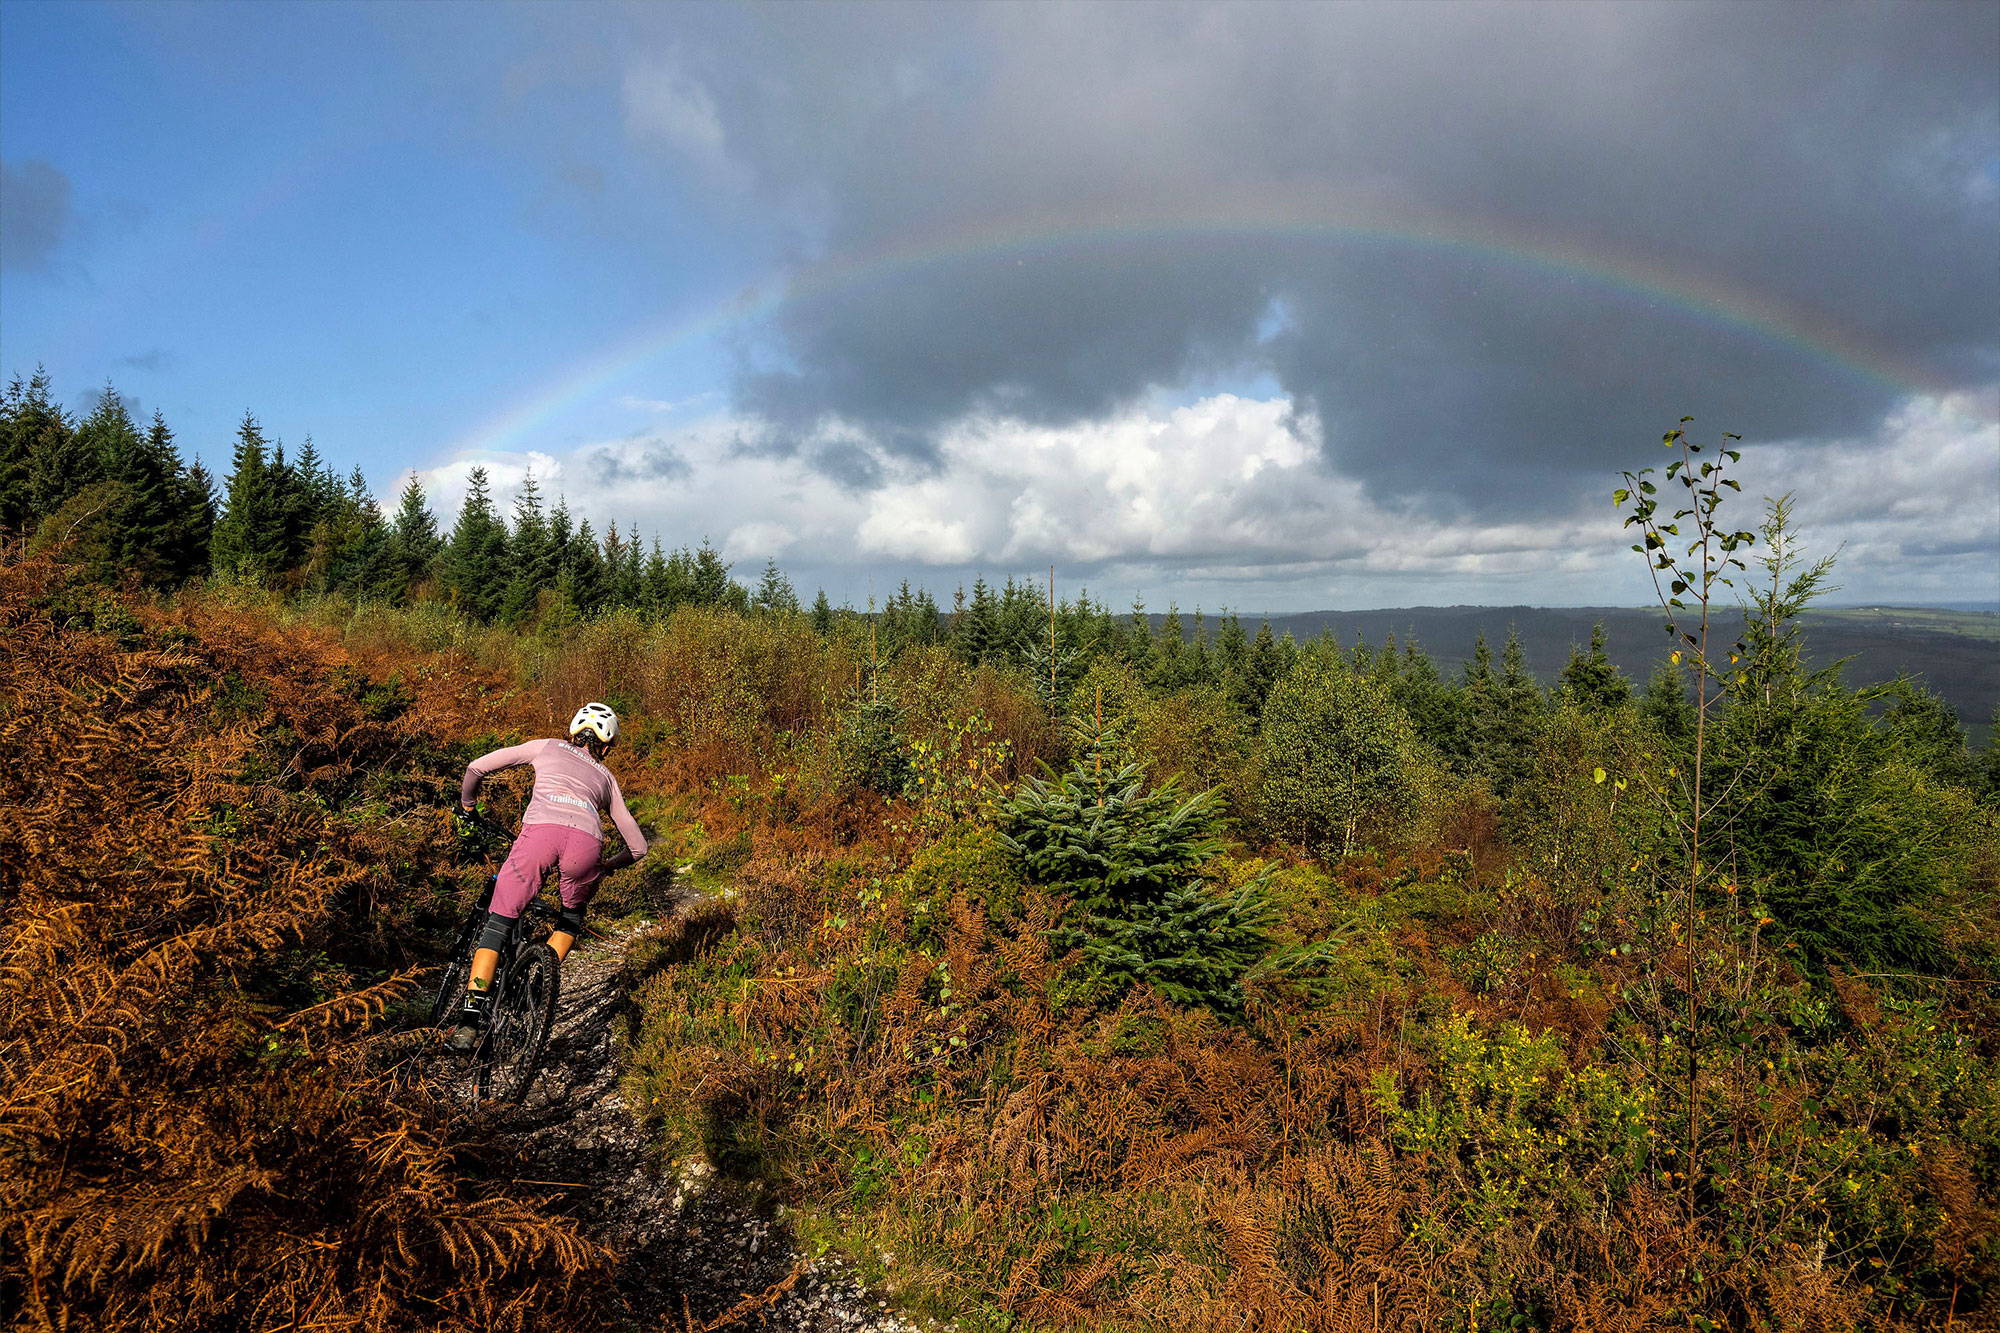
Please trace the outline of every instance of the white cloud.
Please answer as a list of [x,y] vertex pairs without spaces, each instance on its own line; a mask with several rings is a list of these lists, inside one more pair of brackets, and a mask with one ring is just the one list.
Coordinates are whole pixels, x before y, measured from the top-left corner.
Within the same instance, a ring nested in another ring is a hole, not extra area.
[[[1329,467],[1341,444],[1287,399],[1217,395],[1182,406],[1137,405],[1109,419],[1050,428],[990,414],[960,420],[938,435],[936,466],[904,462],[837,421],[779,451],[771,426],[728,414],[587,447],[558,459],[545,454],[457,459],[425,475],[444,513],[455,507],[471,463],[485,462],[503,506],[529,464],[551,495],[567,486],[572,506],[596,520],[635,518],[673,545],[712,536],[741,573],[772,556],[835,587],[860,588],[866,579],[930,578],[941,592],[971,571],[1029,574],[1051,565],[1098,588],[1142,588],[1150,601],[1225,602],[1255,610],[1455,602],[1638,604],[1651,597],[1644,570],[1605,491],[1558,520],[1500,523],[1444,519],[1374,499],[1360,482]],[[1870,437],[1832,445],[1781,443],[1746,448],[1737,523],[1755,527],[1759,494],[1797,491],[1797,521],[1813,553],[1844,545],[1838,574],[1853,597],[1947,600],[2000,596],[2000,439],[1994,423],[2000,398],[1987,394],[1910,399]],[[830,447],[864,451],[886,478],[874,490],[836,486],[808,461]]]

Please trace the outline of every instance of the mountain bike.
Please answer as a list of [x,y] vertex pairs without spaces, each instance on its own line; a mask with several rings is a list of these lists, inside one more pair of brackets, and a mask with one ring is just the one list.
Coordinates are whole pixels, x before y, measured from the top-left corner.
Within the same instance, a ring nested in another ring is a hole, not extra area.
[[[521,1102],[533,1084],[550,1037],[559,990],[560,962],[547,940],[557,914],[537,898],[518,915],[501,951],[493,980],[487,1024],[469,1058],[477,1096],[513,1102]],[[434,996],[430,1017],[433,1028],[449,1026],[454,1020],[463,997],[473,957],[488,916],[496,875],[460,925]],[[480,815],[470,819],[481,830],[503,839],[512,835]]]

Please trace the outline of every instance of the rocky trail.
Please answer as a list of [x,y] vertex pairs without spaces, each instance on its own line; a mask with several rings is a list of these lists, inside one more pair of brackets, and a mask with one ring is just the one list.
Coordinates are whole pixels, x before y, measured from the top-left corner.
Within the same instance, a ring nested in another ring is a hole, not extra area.
[[633,1330],[783,1330],[789,1333],[914,1333],[917,1328],[859,1285],[838,1259],[802,1256],[779,1220],[707,1181],[703,1166],[676,1168],[660,1160],[645,1130],[621,1099],[615,1028],[624,999],[621,966],[628,944],[654,924],[641,919],[580,943],[565,964],[556,1026],[536,1084],[522,1105],[491,1110],[501,1141],[512,1148],[518,1185],[550,1198],[550,1208],[577,1220],[586,1233],[620,1255],[617,1282],[620,1321]]

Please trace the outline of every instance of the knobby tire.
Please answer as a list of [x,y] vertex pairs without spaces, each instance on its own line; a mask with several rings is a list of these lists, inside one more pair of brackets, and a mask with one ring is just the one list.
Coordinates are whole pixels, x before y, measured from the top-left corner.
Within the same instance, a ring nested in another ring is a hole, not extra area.
[[488,1036],[489,1057],[482,1070],[481,1094],[516,1103],[524,1099],[535,1078],[552,1031],[559,988],[559,962],[552,947],[544,942],[528,946],[517,953],[495,1002],[492,1029]]

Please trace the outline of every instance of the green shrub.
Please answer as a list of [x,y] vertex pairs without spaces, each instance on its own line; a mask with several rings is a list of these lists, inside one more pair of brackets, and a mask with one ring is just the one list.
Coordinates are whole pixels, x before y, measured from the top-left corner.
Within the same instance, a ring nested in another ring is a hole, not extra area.
[[1446,1180],[1445,1194],[1474,1226],[1490,1230],[1549,1201],[1578,1210],[1598,1207],[1638,1179],[1646,1165],[1655,1104],[1649,1086],[1599,1064],[1572,1070],[1559,1038],[1551,1032],[1532,1034],[1519,1024],[1503,1024],[1489,1034],[1477,1030],[1470,1015],[1456,1011],[1440,1025],[1420,1030],[1417,1040],[1431,1081],[1410,1097],[1387,1069],[1376,1072],[1372,1089],[1397,1148],[1427,1161]]
[[1198,870],[1221,850],[1219,803],[1213,791],[1185,796],[1174,780],[1148,791],[1143,767],[1134,760],[1121,763],[1122,733],[1107,727],[1086,736],[1075,762],[1066,773],[1029,778],[1000,808],[1000,836],[1026,879],[1071,897],[1077,908],[1058,942],[1081,948],[1111,993],[1137,982],[1153,985],[1174,1001],[1234,1013],[1242,1003],[1237,981],[1268,945],[1272,913],[1256,883],[1220,893],[1197,881]]
[[1437,761],[1416,738],[1409,723],[1381,686],[1353,672],[1331,654],[1309,653],[1273,690],[1264,710],[1262,738],[1263,793],[1266,816],[1275,832],[1316,853],[1337,857],[1407,830],[1432,801],[1442,783]]

